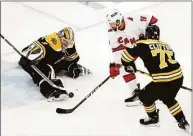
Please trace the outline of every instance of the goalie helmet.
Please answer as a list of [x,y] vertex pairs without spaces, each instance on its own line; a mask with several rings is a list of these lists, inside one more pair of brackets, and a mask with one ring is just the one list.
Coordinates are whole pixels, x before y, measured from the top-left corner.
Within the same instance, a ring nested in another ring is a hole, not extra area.
[[75,42],[74,41],[74,33],[72,28],[70,27],[65,27],[65,28],[59,31],[58,34],[60,38],[62,46],[63,49],[70,48],[72,48]]
[[120,26],[122,21],[124,18],[124,16],[118,11],[120,10],[114,9],[113,8],[113,12],[112,10],[109,14],[108,13],[106,17],[109,24],[111,28],[116,28]]

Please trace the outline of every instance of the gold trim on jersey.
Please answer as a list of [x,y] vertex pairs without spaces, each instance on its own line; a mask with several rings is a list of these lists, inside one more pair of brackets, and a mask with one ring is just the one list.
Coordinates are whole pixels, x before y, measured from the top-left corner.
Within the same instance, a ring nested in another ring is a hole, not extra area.
[[34,41],[33,43],[37,46],[41,48],[43,52],[43,56],[44,58],[46,54],[46,50],[44,46],[38,41]]
[[129,59],[127,59],[122,55],[121,59],[125,62],[131,62],[131,60]]
[[125,48],[122,53],[122,55],[121,59],[126,62],[129,62],[135,60],[135,58],[130,54],[129,53]]
[[153,82],[168,82],[181,78],[183,75],[181,68],[178,68],[178,69],[168,72],[162,73],[152,74]]
[[37,46],[35,46],[32,50],[31,52],[33,53],[34,52],[40,48]]
[[73,54],[64,58],[64,60],[68,61],[72,61],[79,57],[79,54],[77,52]]
[[144,44],[153,43],[160,43],[168,45],[169,44],[162,41],[158,40],[149,39],[147,40],[140,40],[136,42],[136,44],[141,43],[146,43]]

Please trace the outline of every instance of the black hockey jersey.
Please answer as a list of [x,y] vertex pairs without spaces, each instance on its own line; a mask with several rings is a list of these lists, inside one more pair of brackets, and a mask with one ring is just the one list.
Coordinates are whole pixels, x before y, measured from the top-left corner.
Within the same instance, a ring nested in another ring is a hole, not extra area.
[[55,63],[63,57],[65,61],[73,61],[79,59],[79,56],[76,50],[75,44],[70,48],[62,49],[61,42],[56,32],[51,34],[44,37],[42,37],[35,41],[33,43],[22,50],[22,54],[28,58],[33,61],[36,61],[33,63],[39,64],[37,63],[46,64],[51,64],[51,65]]
[[122,55],[121,60],[123,64],[123,65],[128,63],[131,61],[135,61],[139,56],[143,61],[145,66],[149,72],[153,79],[153,82],[167,82],[175,80],[183,76],[183,74],[180,65],[175,59],[175,54],[171,48],[167,43],[157,40],[139,40],[134,47],[124,49]]

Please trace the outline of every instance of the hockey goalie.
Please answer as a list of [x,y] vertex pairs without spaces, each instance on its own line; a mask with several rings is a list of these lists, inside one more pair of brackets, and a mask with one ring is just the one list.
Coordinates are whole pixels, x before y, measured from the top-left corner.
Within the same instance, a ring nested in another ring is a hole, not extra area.
[[60,32],[55,32],[45,36],[41,37],[22,50],[22,54],[26,57],[21,57],[19,61],[19,65],[31,76],[35,84],[36,84],[40,87],[40,91],[42,95],[50,100],[60,100],[66,98],[67,94],[67,90],[61,89],[59,89],[49,84],[47,80],[46,80],[31,67],[32,64],[36,66],[46,77],[53,82],[56,86],[63,87],[63,84],[61,80],[56,78],[56,74],[64,70],[64,74],[69,77],[74,78],[91,74],[91,71],[87,69],[79,64],[78,63],[79,59],[79,55],[76,50],[73,29],[70,27],[65,27],[65,28],[59,31]]

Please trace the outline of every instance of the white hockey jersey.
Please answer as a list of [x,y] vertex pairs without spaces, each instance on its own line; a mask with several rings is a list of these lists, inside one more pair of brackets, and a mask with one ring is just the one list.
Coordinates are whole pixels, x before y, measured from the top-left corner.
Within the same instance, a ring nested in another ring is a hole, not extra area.
[[156,24],[157,26],[157,21],[158,21],[154,16],[150,15],[144,15],[144,16],[126,17],[124,18],[125,24],[125,29],[123,30],[115,30],[117,31],[110,29],[108,31],[109,39],[109,43],[110,47],[112,50],[112,57],[110,61],[112,63],[116,63],[121,64],[121,60],[122,50],[126,47],[127,47],[131,48],[135,46],[136,40],[138,40],[140,35],[143,34],[145,34],[145,30],[149,24]]

